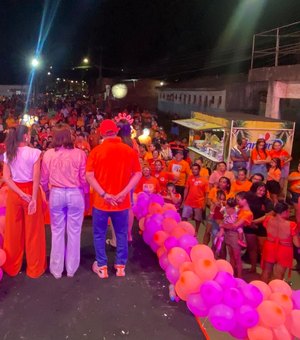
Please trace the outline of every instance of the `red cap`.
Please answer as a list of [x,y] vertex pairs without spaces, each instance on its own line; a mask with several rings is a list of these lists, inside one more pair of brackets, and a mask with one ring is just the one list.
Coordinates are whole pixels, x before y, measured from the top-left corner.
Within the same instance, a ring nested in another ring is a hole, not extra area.
[[106,119],[102,121],[99,128],[100,134],[103,136],[111,134],[116,134],[119,130],[119,129],[114,121],[109,119]]

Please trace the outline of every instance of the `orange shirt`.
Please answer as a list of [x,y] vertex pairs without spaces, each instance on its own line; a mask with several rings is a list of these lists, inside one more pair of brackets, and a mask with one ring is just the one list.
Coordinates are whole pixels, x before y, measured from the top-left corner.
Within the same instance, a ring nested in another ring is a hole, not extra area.
[[179,162],[174,159],[172,160],[171,160],[168,166],[168,171],[174,173],[178,173],[179,171],[179,178],[177,182],[176,183],[177,186],[185,186],[186,181],[187,177],[190,173],[190,169],[189,164],[185,161],[183,160],[179,161]]
[[244,221],[244,226],[248,226],[251,225],[251,224],[253,220],[253,213],[249,210],[244,210],[240,209],[238,213],[238,217],[237,221],[242,220]]
[[[105,192],[115,195],[122,191],[126,187],[134,173],[141,171],[139,160],[136,152],[126,144],[122,143],[119,137],[109,138],[104,140],[103,143],[95,147],[90,153],[88,157],[86,169],[87,172],[93,172],[96,179]],[[94,191],[94,207],[101,210],[108,211],[121,211],[130,208],[130,196],[128,193],[123,202],[114,207],[108,203]]]
[[[208,194],[208,198],[214,203],[218,202],[217,201],[217,191],[221,189],[218,189],[220,188],[214,187],[210,189]],[[226,200],[229,198],[233,198],[234,197],[234,193],[231,191],[228,193],[227,193],[224,191],[225,192]]]
[[231,186],[231,190],[235,196],[238,192],[246,191],[245,192],[249,191],[253,183],[248,180],[247,180],[243,182],[239,182],[241,181],[237,180],[233,182]]
[[[299,193],[300,195],[300,180],[298,179],[292,180],[294,179],[290,180],[290,190],[295,193]],[[294,172],[290,173],[289,177],[293,178],[293,177],[295,178],[300,177],[300,172]]]
[[267,159],[267,158],[269,155],[269,151],[267,150],[266,149],[264,153],[262,150],[258,150],[257,152],[256,148],[254,148],[251,153],[251,158],[252,164],[254,160],[263,160]]
[[155,169],[155,163],[157,160],[161,161],[162,165],[162,169],[166,168],[165,167],[165,161],[159,158],[160,159],[154,159],[152,158],[148,160],[148,163],[151,169],[151,174],[154,175]]
[[272,149],[272,150],[269,151],[269,154],[272,159],[275,158],[279,158],[281,161],[281,167],[285,166],[284,165],[284,161],[290,158],[290,156],[288,152],[286,150],[282,149],[277,151]]
[[209,176],[209,172],[207,168],[201,167],[199,175],[201,177],[207,178],[208,180]]
[[161,191],[165,191],[166,190],[166,186],[168,182],[173,182],[175,179],[176,178],[174,174],[170,172],[169,172],[162,171],[158,173],[154,173],[153,176],[154,177],[159,181],[159,183]]
[[148,178],[147,178],[143,176],[142,177],[136,187],[135,190],[136,193],[142,192],[149,193],[149,194],[156,193],[154,194],[160,193],[161,189],[160,188],[159,182],[155,177],[151,176]]
[[188,193],[186,198],[184,204],[193,208],[204,208],[205,204],[205,199],[207,192],[208,194],[209,187],[208,180],[204,178],[199,177],[201,176],[196,177],[192,175],[188,178],[186,186],[187,190],[188,188]]
[[275,180],[275,181],[279,182],[281,177],[281,170],[278,168],[274,169],[276,168],[270,168],[268,172],[267,181]]

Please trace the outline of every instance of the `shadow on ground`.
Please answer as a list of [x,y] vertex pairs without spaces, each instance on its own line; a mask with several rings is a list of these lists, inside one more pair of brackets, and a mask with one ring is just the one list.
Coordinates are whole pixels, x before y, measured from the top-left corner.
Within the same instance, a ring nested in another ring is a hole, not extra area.
[[[14,278],[5,276],[0,285],[0,339],[10,340],[23,339],[33,340],[50,339],[58,340],[63,339],[73,340],[82,339],[165,339],[204,339],[194,318],[189,312],[184,302],[174,303],[169,300],[168,291],[168,284],[155,256],[138,235],[130,247],[128,264],[125,278],[116,278],[113,269],[114,249],[107,248],[109,259],[109,280],[100,280],[91,270],[91,265],[94,259],[91,219],[87,219],[84,223],[82,234],[82,247],[81,266],[73,279],[65,276],[59,280],[54,279],[48,272],[40,278],[34,280],[29,278],[22,272]],[[47,227],[47,244],[50,245],[50,231]]]

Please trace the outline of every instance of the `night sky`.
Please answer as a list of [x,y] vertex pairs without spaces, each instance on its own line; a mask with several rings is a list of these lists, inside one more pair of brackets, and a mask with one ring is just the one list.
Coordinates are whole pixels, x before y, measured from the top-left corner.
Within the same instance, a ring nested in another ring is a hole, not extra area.
[[[50,29],[42,51],[44,73],[51,64],[54,72],[58,76],[79,65],[84,56],[89,56],[93,63],[99,64],[101,54],[104,75],[108,76],[121,75],[125,77],[135,77],[176,78],[193,76],[198,69],[204,69],[211,73],[215,72],[212,65],[227,65],[230,60],[234,58],[243,60],[245,56],[249,57],[253,34],[300,20],[300,0],[136,0],[51,0],[47,1],[33,0],[0,0],[0,84],[26,83],[29,67],[28,60],[34,53],[38,38],[43,9],[47,8],[44,25]],[[51,18],[57,1],[59,6],[51,24]]]

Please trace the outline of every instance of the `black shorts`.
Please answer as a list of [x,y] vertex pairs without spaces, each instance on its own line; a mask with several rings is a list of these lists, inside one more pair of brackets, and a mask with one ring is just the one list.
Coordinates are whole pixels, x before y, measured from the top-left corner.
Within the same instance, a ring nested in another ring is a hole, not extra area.
[[267,181],[266,184],[267,190],[268,190],[270,194],[276,194],[278,195],[280,193],[281,189],[279,182],[278,182],[274,180],[269,180],[271,181]]

